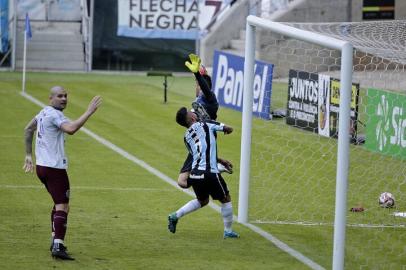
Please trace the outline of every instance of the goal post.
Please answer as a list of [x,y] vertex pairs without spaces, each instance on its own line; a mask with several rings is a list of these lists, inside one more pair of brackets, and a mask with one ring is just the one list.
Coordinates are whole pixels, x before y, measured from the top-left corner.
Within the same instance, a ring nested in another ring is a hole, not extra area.
[[334,227],[333,270],[344,269],[345,240],[348,178],[349,164],[349,148],[350,110],[352,85],[353,59],[353,47],[351,43],[346,41],[299,29],[279,23],[270,21],[251,15],[247,17],[246,30],[244,76],[244,84],[241,147],[240,174],[238,217],[238,221],[242,223],[248,223],[248,209],[250,170],[251,150],[252,112],[255,48],[256,28],[262,28],[289,37],[333,49],[341,52],[341,75],[340,94],[339,123],[337,157],[335,210]]

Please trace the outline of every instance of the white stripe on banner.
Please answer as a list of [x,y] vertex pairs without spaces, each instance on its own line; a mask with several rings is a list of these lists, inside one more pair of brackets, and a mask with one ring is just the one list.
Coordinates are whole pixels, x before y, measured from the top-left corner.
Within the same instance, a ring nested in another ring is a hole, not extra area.
[[132,27],[126,26],[118,26],[117,34],[118,36],[122,36],[138,38],[159,38],[174,39],[175,36],[178,39],[197,39],[198,37],[198,32],[197,30],[193,31],[177,30],[149,30],[141,28]]
[[[119,154],[123,157],[131,161],[172,186],[184,192],[193,197],[195,197],[195,195],[191,190],[187,189],[183,189],[178,186],[176,181],[167,176],[147,163],[131,154],[107,140],[96,134],[83,126],[80,130],[108,148]],[[306,265],[315,270],[320,270],[324,269],[323,267],[314,262],[310,259],[299,252],[291,248],[286,244],[281,241],[269,233],[252,224],[246,223],[240,223],[262,236],[283,251],[287,253]],[[47,106],[35,98],[25,93],[20,93],[22,96],[41,107]],[[219,213],[221,213],[221,207],[211,201],[208,205]],[[237,217],[234,214],[233,219],[237,221]]]

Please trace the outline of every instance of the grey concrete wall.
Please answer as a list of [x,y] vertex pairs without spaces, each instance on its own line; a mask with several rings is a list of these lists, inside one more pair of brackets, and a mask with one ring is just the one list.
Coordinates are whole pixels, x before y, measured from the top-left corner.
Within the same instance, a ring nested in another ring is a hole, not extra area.
[[339,22],[348,21],[349,17],[350,6],[351,0],[306,0],[297,5],[292,9],[284,13],[283,15],[276,19],[276,21],[285,22]]
[[[27,44],[26,68],[29,70],[53,70],[86,71],[84,51],[83,37],[80,32],[81,24],[76,22],[51,22],[31,21],[31,27],[33,32],[32,39]],[[16,44],[16,69],[19,70],[23,68],[23,52],[24,38],[23,34],[25,21],[18,21],[18,30]]]
[[236,2],[225,15],[220,18],[213,27],[207,35],[201,40],[200,47],[200,55],[203,63],[208,66],[212,66],[214,50],[218,50],[228,48],[231,40],[239,37],[241,29],[245,29],[246,19],[248,15],[249,11],[249,0],[241,0]]
[[340,52],[328,49],[312,44],[294,39],[292,39],[261,29],[259,43],[261,47],[258,57],[262,60],[274,64],[274,78],[283,78],[288,76],[289,69],[293,69],[316,73],[326,71],[334,71],[340,69]]
[[[277,19],[277,21],[284,22],[344,22],[349,21],[358,22],[362,21],[362,12],[363,0],[307,0]],[[406,19],[406,0],[397,0],[395,3],[395,20],[402,20]]]
[[[257,48],[259,59],[275,64],[274,77],[287,77],[289,69],[296,69],[311,72],[332,72],[339,69],[340,61],[340,53],[333,50],[327,50],[317,46],[283,37],[262,29],[258,35]],[[324,0],[304,0],[302,1],[297,1],[295,6],[290,5],[290,9],[270,17],[273,21],[288,22],[333,22],[356,21],[362,21],[362,0]],[[379,65],[371,62],[371,56],[359,58],[356,54],[354,58],[355,71],[386,70],[394,70],[393,64],[399,69],[399,64],[387,63],[380,58]],[[397,0],[395,8],[395,15],[397,19],[406,19],[406,1]],[[374,61],[378,61],[378,57],[373,57]]]
[[[257,32],[257,58],[275,64],[274,77],[286,77],[289,69],[296,69],[311,72],[333,72],[339,69],[340,61],[340,54],[336,51],[323,49],[317,46],[284,38],[263,29]],[[276,16],[269,18],[275,21],[288,22],[327,22],[362,21],[362,0],[296,0],[289,5],[287,10],[277,12]],[[238,37],[238,29],[245,29],[245,18],[249,11],[249,1],[239,1],[234,7],[234,11],[217,23],[212,32],[203,40],[201,54],[205,65],[212,66],[213,53],[215,49],[228,49],[232,43],[230,39]],[[396,0],[396,6],[395,15],[397,19],[406,19],[406,0]],[[358,63],[358,67],[367,68],[367,65],[360,63],[358,58],[354,56],[354,63]],[[243,55],[243,48],[233,48],[241,50]],[[389,69],[389,66],[385,65],[384,69]],[[378,71],[383,69],[377,66]]]

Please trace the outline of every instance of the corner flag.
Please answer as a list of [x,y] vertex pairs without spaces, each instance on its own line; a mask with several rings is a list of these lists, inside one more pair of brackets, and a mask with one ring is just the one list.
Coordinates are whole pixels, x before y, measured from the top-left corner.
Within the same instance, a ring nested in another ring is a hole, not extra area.
[[26,13],[25,22],[24,41],[23,61],[23,71],[22,88],[22,92],[25,93],[26,77],[26,65],[27,47],[27,43],[28,39],[31,39],[32,37],[31,27],[29,18],[28,13]]
[[29,13],[26,13],[25,24],[25,33],[27,37],[27,38],[31,39],[32,38],[32,34],[31,29],[30,20],[28,14]]

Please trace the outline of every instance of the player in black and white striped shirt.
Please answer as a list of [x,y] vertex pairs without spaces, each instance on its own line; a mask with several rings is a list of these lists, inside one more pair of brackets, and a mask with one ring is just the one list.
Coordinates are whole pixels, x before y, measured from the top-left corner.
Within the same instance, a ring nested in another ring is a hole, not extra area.
[[221,123],[213,121],[198,121],[196,114],[184,108],[179,109],[176,115],[176,120],[178,124],[187,128],[184,137],[185,144],[189,152],[193,156],[192,169],[188,181],[192,186],[196,195],[197,199],[191,200],[175,212],[169,215],[168,220],[168,228],[170,232],[175,233],[178,220],[183,216],[201,208],[208,204],[210,195],[214,200],[218,200],[222,203],[221,208],[221,213],[223,217],[224,225],[224,238],[239,238],[238,234],[232,230],[233,214],[231,199],[228,188],[217,167],[217,155],[216,132],[222,131],[226,134],[230,134],[234,129]]
[[219,131],[223,131],[224,125],[213,121],[208,121],[204,122],[197,122],[192,125],[186,132],[184,139],[185,144],[189,152],[193,156],[192,169],[191,174],[202,172],[200,171],[215,173],[219,173],[217,166],[216,144],[216,140],[214,132]]
[[[196,82],[196,100],[192,104],[192,111],[196,114],[199,121],[216,120],[219,106],[216,96],[212,90],[211,77],[207,74],[207,70],[201,64],[201,60],[196,54],[189,54],[190,61],[185,61],[185,64],[190,71],[194,74]],[[178,185],[183,188],[189,188],[188,180],[192,167],[193,158],[191,154],[189,153],[180,171],[178,178]],[[221,172],[226,172],[231,174],[233,165],[230,161],[217,157],[217,165]]]

